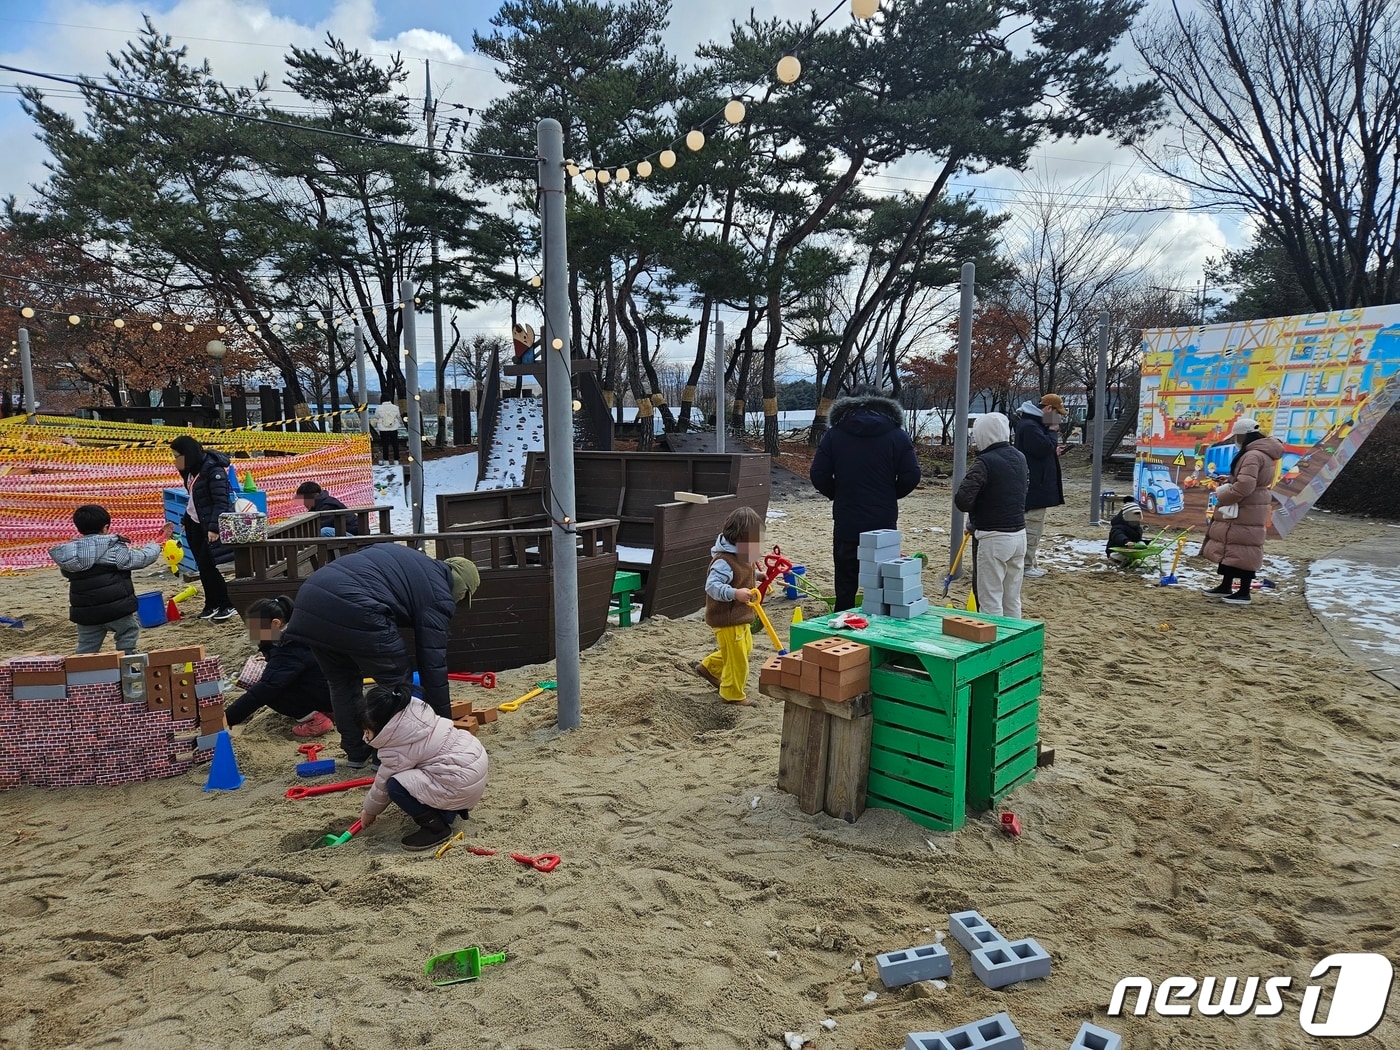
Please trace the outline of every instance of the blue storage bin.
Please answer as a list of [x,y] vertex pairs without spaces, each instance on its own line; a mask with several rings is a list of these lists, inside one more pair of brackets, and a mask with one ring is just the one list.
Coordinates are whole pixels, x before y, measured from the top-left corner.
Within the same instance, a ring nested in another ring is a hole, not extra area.
[[167,622],[166,617],[166,603],[161,591],[150,591],[139,595],[137,614],[139,623],[142,628],[151,628],[163,625]]

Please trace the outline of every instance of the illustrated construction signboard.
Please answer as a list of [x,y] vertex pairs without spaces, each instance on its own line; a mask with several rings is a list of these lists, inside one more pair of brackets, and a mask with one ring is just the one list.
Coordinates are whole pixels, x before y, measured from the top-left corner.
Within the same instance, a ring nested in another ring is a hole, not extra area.
[[1160,528],[1204,527],[1216,478],[1227,474],[1236,448],[1229,435],[1237,417],[1252,416],[1285,446],[1280,478],[1274,489],[1273,527],[1285,536],[1315,502],[1400,395],[1400,305],[1195,327],[1145,331],[1134,495]]

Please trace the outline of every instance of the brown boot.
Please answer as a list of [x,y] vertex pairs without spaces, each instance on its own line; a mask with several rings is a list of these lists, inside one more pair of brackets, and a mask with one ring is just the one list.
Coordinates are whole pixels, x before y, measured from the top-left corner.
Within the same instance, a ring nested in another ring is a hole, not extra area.
[[698,662],[694,665],[694,669],[697,675],[717,689],[720,687],[720,679],[707,669],[703,663]]

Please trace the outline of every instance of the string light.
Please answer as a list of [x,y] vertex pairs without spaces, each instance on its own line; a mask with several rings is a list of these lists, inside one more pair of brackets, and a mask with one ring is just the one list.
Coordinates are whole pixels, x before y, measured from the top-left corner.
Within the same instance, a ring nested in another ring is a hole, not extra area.
[[607,169],[599,169],[596,174],[597,183],[601,185],[607,185],[611,180],[611,175]]
[[24,306],[20,311],[22,316],[26,319],[32,319],[35,315],[35,311],[32,307]]
[[121,318],[117,318],[113,320],[113,327],[119,330],[125,328],[125,321]]
[[658,158],[659,162],[663,168],[669,169],[675,165],[677,157],[674,151],[668,148],[662,151]]
[[685,141],[687,148],[694,152],[698,152],[703,148],[705,141],[705,136],[699,129],[691,129],[685,137]]
[[193,333],[196,327],[193,324],[186,322],[183,326],[184,331],[188,334]]
[[730,99],[724,108],[723,113],[725,119],[730,125],[742,123],[746,115],[746,108],[742,100],[736,97]]
[[152,331],[160,332],[163,328],[163,324],[158,321],[152,323]]
[[304,329],[304,325],[302,321],[297,321],[294,326],[297,331],[300,331]]
[[221,335],[226,333],[228,327],[223,324],[216,325],[216,332]]
[[851,5],[852,14],[858,19],[867,20],[873,17],[879,10],[879,0],[852,0]]
[[615,178],[618,183],[624,183],[629,181],[631,174],[630,169],[626,166],[622,166],[616,170]]
[[570,178],[576,178],[580,174],[580,170],[577,165],[573,160],[568,160],[566,163],[566,169],[567,173]]
[[70,314],[68,317],[69,324],[75,326],[80,324],[81,318],[76,314]]
[[588,168],[583,173],[583,177],[586,182],[592,184],[597,178],[598,173],[591,168]]
[[558,350],[562,350],[563,346],[562,339],[556,337],[552,342],[553,349]]
[[531,277],[529,282],[532,287],[537,289],[542,286],[542,278],[538,275]]
[[791,84],[799,78],[802,70],[802,65],[799,59],[793,54],[786,54],[778,63],[776,69],[777,80],[785,84]]
[[650,160],[642,160],[637,165],[636,172],[639,178],[647,178],[652,174],[653,168]]

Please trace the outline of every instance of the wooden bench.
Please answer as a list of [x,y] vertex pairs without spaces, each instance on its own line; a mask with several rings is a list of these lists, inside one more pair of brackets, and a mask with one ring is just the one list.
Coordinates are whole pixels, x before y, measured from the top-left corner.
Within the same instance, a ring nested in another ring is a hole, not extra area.
[[[770,458],[762,454],[686,454],[577,451],[574,456],[577,517],[584,519],[614,519],[618,521],[619,568],[642,577],[642,615],[684,616],[703,607],[703,585],[710,550],[726,516],[738,505],[747,505],[766,516],[771,486]],[[438,523],[443,531],[541,524],[548,462],[542,453],[530,453],[526,468],[525,487],[438,496]],[[683,503],[672,499],[678,490],[711,497],[708,504]],[[627,557],[628,550],[650,552],[647,558]]]
[[[321,537],[311,514],[314,535],[290,533],[305,529],[304,522],[263,542],[239,547],[241,572],[227,584],[234,607],[242,613],[254,600],[285,594],[294,599],[303,582],[318,566],[378,543],[402,543],[431,551],[436,558],[467,557],[481,569],[481,586],[470,602],[459,605],[449,633],[448,662],[450,671],[496,671],[554,659],[552,531],[549,527],[473,530],[403,536],[383,535]],[[584,649],[595,643],[605,630],[617,564],[616,519],[577,522],[579,643]]]

